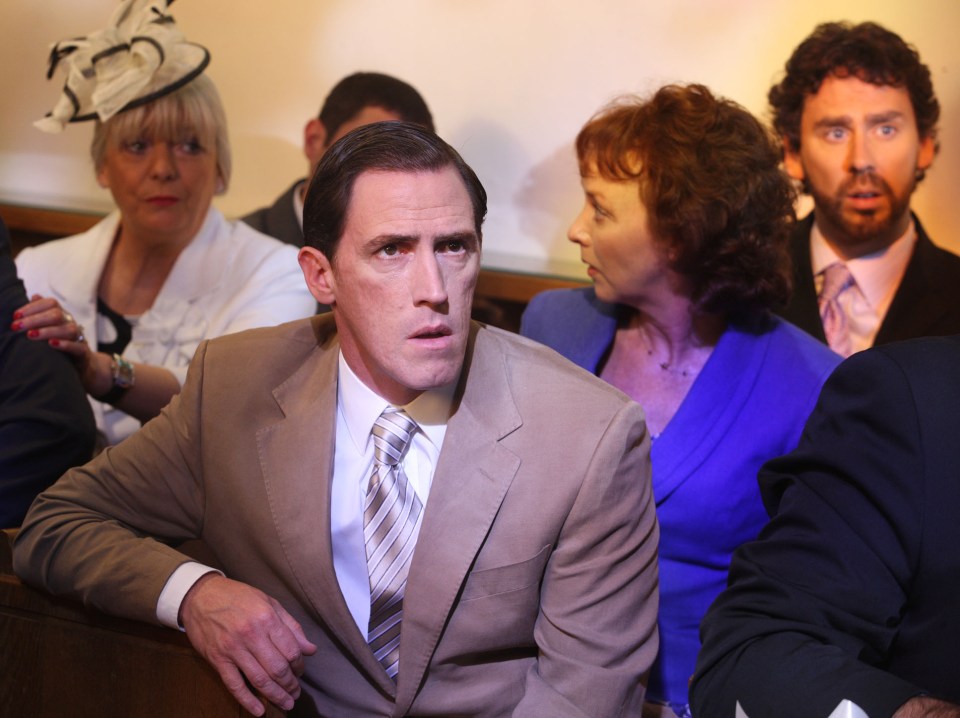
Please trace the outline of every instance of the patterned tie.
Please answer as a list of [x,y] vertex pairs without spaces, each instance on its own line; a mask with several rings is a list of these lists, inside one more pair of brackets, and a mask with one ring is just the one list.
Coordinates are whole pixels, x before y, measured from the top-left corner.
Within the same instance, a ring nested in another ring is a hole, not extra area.
[[421,523],[422,504],[398,463],[418,426],[405,412],[389,406],[376,421],[372,430],[376,463],[368,486],[364,508],[364,533],[371,594],[371,610],[367,642],[390,677],[395,680],[398,672],[403,597],[408,571]]
[[847,318],[838,301],[839,295],[855,283],[845,263],[837,262],[828,266],[823,272],[823,282],[818,299],[818,304],[824,330],[829,346],[836,352],[844,357],[848,357],[852,353],[851,342]]

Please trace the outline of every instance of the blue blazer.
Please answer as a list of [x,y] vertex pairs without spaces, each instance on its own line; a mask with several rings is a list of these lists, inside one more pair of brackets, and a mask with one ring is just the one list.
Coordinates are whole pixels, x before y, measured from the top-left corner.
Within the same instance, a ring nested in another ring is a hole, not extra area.
[[[672,420],[652,446],[653,485],[660,528],[660,654],[650,676],[648,697],[686,705],[688,685],[700,646],[698,627],[711,602],[725,586],[732,553],[743,542],[754,539],[767,519],[755,477],[763,462],[793,450],[824,382],[841,358],[798,328],[772,315],[765,314],[731,322]],[[627,309],[599,301],[592,288],[548,291],[533,298],[523,317],[521,334],[544,343],[595,375],[612,343],[620,314]]]

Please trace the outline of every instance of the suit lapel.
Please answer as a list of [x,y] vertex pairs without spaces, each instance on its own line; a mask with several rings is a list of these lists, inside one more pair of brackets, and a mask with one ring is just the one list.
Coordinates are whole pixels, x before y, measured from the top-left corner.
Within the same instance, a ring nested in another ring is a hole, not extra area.
[[73,313],[78,322],[89,327],[95,326],[98,283],[108,258],[119,223],[119,212],[113,212],[84,234],[72,240],[71,244],[74,248],[63,262],[51,268],[48,279],[51,294]]
[[300,178],[281,196],[278,201],[267,210],[267,225],[282,241],[290,241],[283,238],[299,237],[300,239],[296,246],[303,246],[303,231],[294,208],[294,195],[298,192],[301,185],[305,180]]
[[435,473],[405,593],[399,685],[395,688],[357,628],[340,591],[334,570],[330,537],[330,494],[336,426],[337,370],[338,346],[331,329],[320,323],[320,348],[272,393],[284,415],[280,421],[262,426],[257,435],[263,473],[275,526],[290,569],[308,603],[344,649],[386,694],[397,693],[395,713],[402,716],[411,706],[460,588],[487,534],[521,461],[519,457],[499,443],[522,423],[508,383],[505,359],[488,333],[474,325],[465,366]]
[[396,715],[403,715],[409,710],[462,584],[485,538],[520,464],[520,458],[499,443],[502,438],[518,428],[522,423],[508,383],[505,360],[490,333],[474,325],[463,374],[458,402],[449,423],[432,485],[405,592]]
[[918,219],[914,216],[917,238],[914,249],[893,299],[873,343],[877,345],[926,335],[941,319],[947,310],[947,305],[941,295],[941,284],[938,280],[935,265],[938,259],[936,248],[926,234]]
[[825,344],[826,340],[820,316],[810,254],[810,234],[813,224],[813,212],[798,223],[791,238],[790,250],[793,267],[793,293],[790,301],[778,314]]
[[342,596],[333,565],[330,518],[331,487],[336,429],[338,343],[335,338],[332,320],[315,319],[321,344],[294,374],[273,390],[273,394],[283,414],[282,420],[262,426],[257,434],[262,469],[275,527],[289,567],[308,603],[349,655],[390,695],[395,688],[373,655],[356,625]]
[[[945,281],[938,270],[942,264],[937,247],[930,240],[915,214],[913,218],[917,232],[917,241],[900,283],[873,343],[879,345],[925,335],[932,332],[947,312],[950,305],[943,295],[945,287],[949,289],[952,276]],[[797,225],[791,244],[791,252],[794,265],[794,288],[792,301],[778,314],[821,341],[826,342],[817,304],[809,246],[809,238],[815,216],[813,211]]]

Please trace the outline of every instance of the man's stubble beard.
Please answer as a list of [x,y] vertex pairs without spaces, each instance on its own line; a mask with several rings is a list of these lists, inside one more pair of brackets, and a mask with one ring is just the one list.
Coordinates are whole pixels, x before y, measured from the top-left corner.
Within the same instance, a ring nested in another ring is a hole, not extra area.
[[[871,172],[864,175],[866,182],[858,176],[851,177],[841,187],[835,195],[829,196],[819,193],[806,181],[804,189],[813,199],[818,224],[829,242],[842,248],[851,258],[864,255],[889,246],[900,237],[904,230],[903,221],[910,211],[910,201],[917,184],[914,179],[905,195],[897,197],[884,179]],[[844,210],[844,199],[857,186],[877,191],[886,198],[889,211],[881,216],[878,212],[859,212],[855,210]]]

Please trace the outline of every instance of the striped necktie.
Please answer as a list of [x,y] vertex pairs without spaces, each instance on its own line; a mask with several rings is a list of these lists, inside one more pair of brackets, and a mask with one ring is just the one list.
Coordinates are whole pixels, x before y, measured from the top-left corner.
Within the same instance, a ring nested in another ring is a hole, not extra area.
[[395,680],[398,673],[402,602],[407,576],[422,519],[422,504],[406,477],[399,462],[418,426],[406,413],[394,407],[388,407],[375,422],[372,433],[374,443],[375,465],[368,487],[364,507],[364,535],[371,594],[371,609],[367,641],[390,677]]
[[836,352],[842,356],[847,357],[852,353],[851,342],[847,317],[838,301],[840,295],[854,284],[854,279],[846,265],[841,262],[836,262],[823,269],[823,283],[818,298],[818,304],[825,335],[829,346]]

